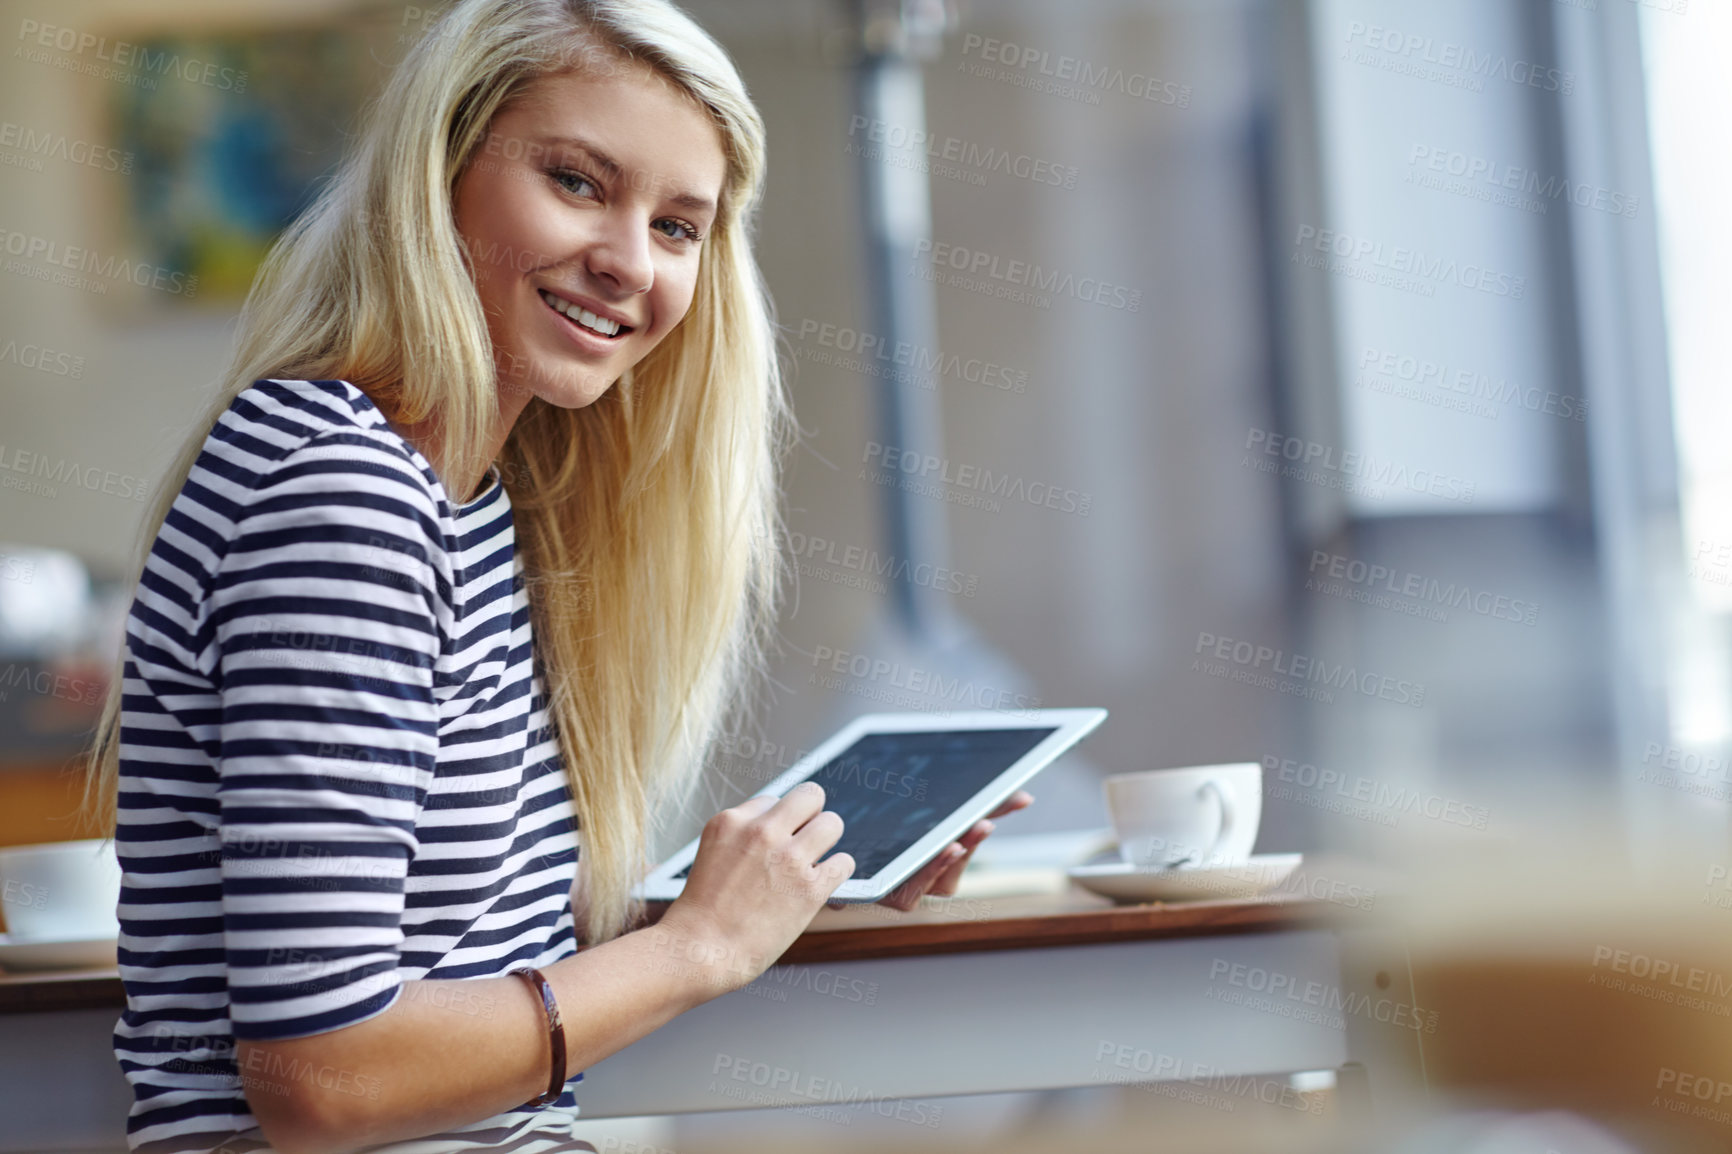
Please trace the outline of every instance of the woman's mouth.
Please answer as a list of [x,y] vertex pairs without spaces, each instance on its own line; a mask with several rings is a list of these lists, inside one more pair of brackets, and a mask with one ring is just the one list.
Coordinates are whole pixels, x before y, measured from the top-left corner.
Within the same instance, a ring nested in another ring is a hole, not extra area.
[[538,290],[540,297],[548,306],[575,325],[596,336],[608,339],[616,339],[632,331],[631,327],[603,317],[544,290]]

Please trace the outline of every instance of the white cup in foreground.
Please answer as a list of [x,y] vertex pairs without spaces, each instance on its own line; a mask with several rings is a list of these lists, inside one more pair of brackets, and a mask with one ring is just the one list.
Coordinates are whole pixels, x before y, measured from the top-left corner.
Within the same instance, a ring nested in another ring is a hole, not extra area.
[[11,941],[71,941],[119,936],[118,910],[122,876],[114,844],[99,838],[65,842],[0,848],[0,908]]
[[1261,818],[1262,766],[1256,762],[1209,766],[1150,770],[1108,776],[1103,783],[1105,798],[1123,859],[1139,868],[1208,867],[1242,864],[1250,858]]

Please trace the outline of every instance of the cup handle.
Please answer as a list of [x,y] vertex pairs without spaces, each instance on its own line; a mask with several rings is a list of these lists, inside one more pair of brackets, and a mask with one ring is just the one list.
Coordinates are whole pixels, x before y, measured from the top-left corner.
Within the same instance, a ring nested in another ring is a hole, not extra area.
[[1232,836],[1236,822],[1236,808],[1232,789],[1224,782],[1211,779],[1201,785],[1199,792],[1212,792],[1218,802],[1220,811],[1220,821],[1217,834],[1198,865],[1206,867],[1213,864],[1217,864],[1214,860],[1221,847],[1227,843]]

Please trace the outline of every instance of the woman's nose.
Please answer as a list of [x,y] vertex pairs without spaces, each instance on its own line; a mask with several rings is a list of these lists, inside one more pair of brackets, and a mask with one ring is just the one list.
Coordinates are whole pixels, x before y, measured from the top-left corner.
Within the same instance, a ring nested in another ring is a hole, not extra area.
[[639,293],[648,289],[653,280],[653,267],[650,248],[651,240],[649,222],[642,214],[623,211],[609,214],[589,240],[584,257],[586,268],[592,275],[609,283],[615,290],[625,294]]

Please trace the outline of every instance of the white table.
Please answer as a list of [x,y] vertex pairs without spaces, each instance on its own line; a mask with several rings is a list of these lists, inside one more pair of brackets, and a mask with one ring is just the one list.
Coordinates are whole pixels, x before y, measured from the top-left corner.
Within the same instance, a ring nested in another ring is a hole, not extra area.
[[[1357,1102],[1402,1093],[1420,1038],[1402,1014],[1413,1004],[1400,958],[1365,917],[1321,901],[1223,902],[1123,907],[1075,891],[1052,897],[932,900],[910,916],[875,907],[825,912],[778,966],[750,986],[699,1007],[587,1072],[577,1091],[585,1119],[770,1107],[872,1112],[917,1126],[938,1124],[930,1106],[899,1100],[1135,1082],[1187,1081],[1213,1091],[1269,1096],[1291,1071],[1342,1071],[1342,1093]],[[116,971],[0,978],[0,1151],[122,1149],[130,1092],[114,1061],[110,1034],[124,1000]]]

